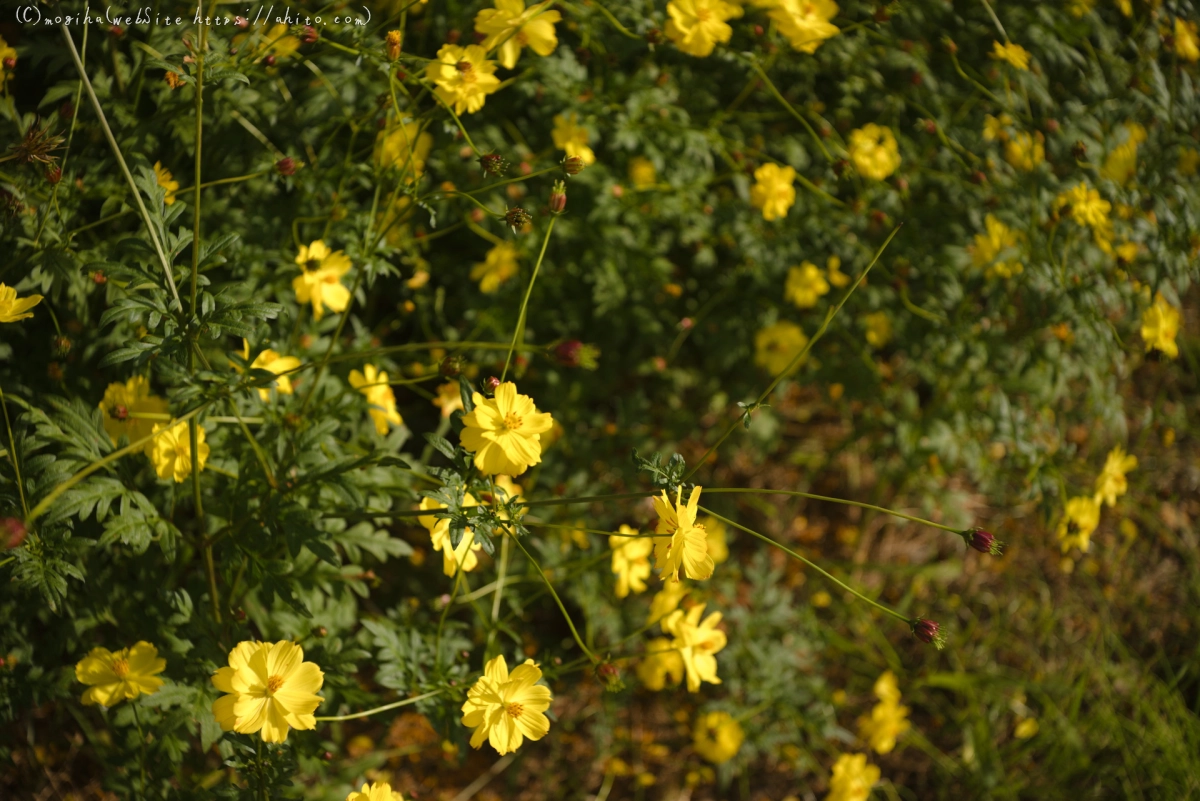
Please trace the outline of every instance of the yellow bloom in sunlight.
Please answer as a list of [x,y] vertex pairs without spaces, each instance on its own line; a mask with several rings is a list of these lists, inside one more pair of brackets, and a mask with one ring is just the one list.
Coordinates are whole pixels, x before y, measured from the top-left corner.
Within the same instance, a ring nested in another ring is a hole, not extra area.
[[968,249],[975,267],[984,270],[987,277],[1010,278],[1023,271],[1023,264],[1014,258],[1000,259],[1001,256],[1016,248],[1021,242],[1020,234],[989,213],[985,218],[986,233],[977,234]]
[[389,430],[389,424],[402,425],[403,421],[396,408],[395,395],[389,383],[388,373],[379,371],[374,365],[366,364],[362,372],[353,369],[349,376],[349,381],[352,386],[366,396],[369,407],[369,414],[373,421],[377,434],[386,435]]
[[1179,310],[1168,302],[1161,293],[1157,293],[1154,303],[1143,312],[1141,320],[1141,333],[1147,352],[1156,349],[1173,359],[1178,357],[1178,347],[1176,341],[1181,319]]
[[351,262],[342,250],[331,251],[322,240],[316,240],[309,245],[300,247],[295,263],[301,267],[302,273],[293,280],[293,288],[298,302],[302,304],[311,302],[315,321],[321,321],[326,306],[333,312],[343,312],[350,301],[350,291],[340,283],[341,276],[351,269]]
[[769,16],[778,26],[780,32],[796,51],[812,54],[825,41],[839,33],[840,29],[829,21],[838,14],[838,5],[832,0],[771,0]]
[[653,187],[657,180],[657,173],[653,162],[644,157],[636,157],[630,160],[628,167],[628,174],[630,182],[635,188],[641,190]]
[[897,140],[889,127],[869,123],[851,132],[848,145],[849,158],[858,172],[865,177],[877,180],[885,179],[895,172],[901,162]]
[[[251,365],[251,369],[260,369],[269,371],[278,375],[273,387],[281,394],[293,394],[294,391],[289,376],[285,374],[301,366],[301,361],[295,357],[285,357],[270,349],[266,349],[257,356]],[[258,392],[264,403],[270,399],[270,388],[259,388]],[[247,340],[243,338],[243,346],[242,355],[244,359],[249,359],[250,346]],[[240,373],[240,368],[235,367]]]
[[811,262],[805,261],[798,267],[792,266],[789,270],[785,286],[785,298],[800,308],[810,308],[816,305],[820,297],[828,293],[830,289],[829,284],[817,266]]
[[707,549],[715,564],[719,564],[727,560],[729,555],[727,540],[727,528],[725,522],[709,517],[705,517],[701,519],[700,525],[707,531]]
[[1008,63],[1019,70],[1028,71],[1030,58],[1029,52],[1019,45],[1012,43],[1002,44],[998,41],[994,41],[991,57]]
[[449,418],[455,411],[464,409],[460,387],[457,382],[452,381],[437,386],[437,393],[432,402],[436,406],[440,408],[442,418]]
[[888,754],[894,749],[897,738],[911,727],[908,717],[909,708],[899,703],[900,695],[894,674],[887,671],[877,679],[874,690],[876,695],[880,700],[874,707],[869,716],[860,717],[858,722],[860,737],[869,743],[871,748],[881,754]]
[[485,261],[474,264],[470,273],[470,278],[479,282],[479,290],[486,294],[495,293],[501,284],[517,274],[519,270],[517,260],[518,252],[516,247],[508,242],[501,242],[490,249],[485,257]]
[[750,200],[752,205],[762,211],[764,220],[769,221],[786,217],[790,208],[794,205],[796,194],[793,184],[796,176],[795,170],[791,167],[782,167],[768,162],[755,170],[754,176],[756,183],[750,188]]
[[1005,158],[1008,163],[1015,168],[1027,172],[1033,170],[1045,160],[1044,137],[1040,131],[1033,134],[1021,132],[1014,135],[1005,143]]
[[1078,224],[1101,230],[1107,229],[1111,225],[1110,214],[1112,207],[1110,203],[1102,198],[1098,190],[1090,188],[1085,183],[1080,183],[1056,197],[1055,210],[1064,213],[1069,208],[1070,215]]
[[150,695],[156,692],[165,682],[156,676],[164,670],[167,662],[157,656],[157,649],[148,642],[139,641],[132,647],[113,652],[101,647],[94,648],[75,667],[76,680],[89,686],[82,696],[82,704],[87,705],[99,704],[105,707],[112,707],[123,700],[131,700],[142,694]]
[[412,183],[423,175],[427,159],[433,143],[433,138],[430,133],[421,130],[421,123],[414,121],[404,124],[397,124],[393,118],[384,130],[380,131],[377,136],[374,156],[376,165],[381,168],[395,169],[404,174],[406,183]]
[[872,347],[876,349],[882,348],[891,340],[893,333],[892,323],[887,313],[882,310],[865,315],[863,319],[866,331],[865,336],[867,343]]
[[404,801],[402,794],[392,789],[391,785],[385,782],[369,784],[364,783],[360,791],[352,792],[347,796],[346,801]]
[[824,801],[868,801],[872,788],[880,779],[880,769],[876,766],[868,764],[866,754],[842,754],[835,762],[829,784],[830,790]]
[[1073,546],[1086,553],[1090,547],[1090,538],[1099,524],[1101,505],[1099,497],[1076,496],[1067,501],[1063,518],[1059,522],[1056,533],[1063,553],[1068,552]]
[[24,298],[17,298],[17,290],[0,282],[0,323],[10,323],[33,317],[33,313],[29,310],[40,304],[44,297],[40,295],[31,295]]
[[479,393],[473,393],[474,410],[462,417],[464,428],[460,435],[460,441],[465,449],[475,454],[474,465],[485,475],[501,475],[516,476],[522,474],[530,466],[541,462],[541,435],[552,428],[553,420],[551,414],[539,412],[529,396],[518,394],[514,383],[506,382],[499,385],[490,400]]
[[[173,478],[176,483],[182,483],[192,474],[191,449],[189,426],[188,422],[179,422],[169,428],[164,424],[155,424],[151,432],[159,434],[151,442],[152,447],[148,454],[153,462],[157,474],[161,479]],[[205,442],[205,431],[203,427],[197,427],[197,443],[198,469],[203,470],[211,449]]]
[[744,733],[742,727],[731,715],[723,711],[712,711],[699,716],[695,722],[693,732],[693,744],[696,751],[701,757],[714,764],[722,764],[736,755],[744,740]]
[[789,367],[793,360],[804,348],[809,340],[798,325],[787,321],[782,321],[758,330],[755,336],[755,363],[764,368],[773,376],[781,373]]
[[578,124],[578,115],[573,111],[566,114],[559,114],[554,117],[554,127],[551,133],[556,149],[565,151],[568,157],[579,157],[585,165],[590,165],[596,162],[595,152],[588,146],[590,135],[587,129]]
[[985,141],[994,141],[998,139],[1003,140],[1007,138],[1007,133],[1005,129],[1013,124],[1013,119],[1007,113],[1002,113],[998,118],[991,115],[986,115],[983,130],[983,137]]
[[180,187],[179,182],[174,180],[172,173],[161,165],[161,162],[156,161],[153,168],[157,184],[165,190],[164,205],[172,205],[176,199],[175,193]]
[[1108,454],[1101,473],[1098,477],[1095,484],[1096,496],[1110,507],[1115,506],[1117,498],[1125,494],[1128,488],[1126,474],[1137,468],[1138,460],[1136,456],[1127,454],[1121,446],[1117,445]]
[[677,609],[683,598],[687,596],[690,591],[684,582],[664,582],[660,591],[656,593],[652,600],[647,622],[647,627],[665,618]]
[[473,113],[480,110],[486,102],[486,97],[497,90],[501,81],[494,75],[496,63],[488,60],[486,50],[478,45],[461,46],[446,44],[438,51],[436,60],[430,62],[426,68],[426,78],[437,86],[436,93],[443,103],[454,108],[455,114]]
[[227,667],[221,667],[211,678],[212,683],[223,695],[213,703],[213,714],[224,730],[245,734],[261,733],[261,740],[270,743],[281,743],[286,741],[290,729],[310,730],[315,728],[314,710],[325,700],[316,694],[322,687],[324,674],[315,663],[304,661],[303,648],[289,641],[271,642],[242,641],[230,652]]
[[495,8],[480,10],[475,17],[475,31],[487,35],[481,44],[484,49],[489,51],[499,46],[498,59],[501,65],[508,69],[514,68],[523,47],[528,46],[541,56],[548,56],[556,49],[558,42],[554,25],[562,19],[559,11],[545,10],[551,3],[539,3],[526,10],[524,0],[495,0]]
[[[432,515],[423,515],[418,517],[418,521],[429,531],[433,549],[443,553],[443,571],[445,576],[454,576],[460,567],[465,573],[474,570],[478,563],[478,554],[482,547],[481,543],[475,541],[472,527],[467,527],[457,547],[452,545],[450,533],[450,520]],[[427,497],[423,497],[418,508],[423,511],[428,511],[446,508],[445,505]],[[469,493],[465,493],[463,506],[476,506],[479,502]]]
[[740,16],[740,8],[722,0],[671,0],[667,5],[668,19],[664,31],[667,37],[683,52],[696,57],[708,57],[716,44],[728,42],[732,34],[732,29],[725,20]]
[[638,531],[624,524],[619,527],[619,535],[610,535],[609,542],[612,551],[611,570],[617,576],[615,592],[617,598],[626,598],[630,592],[639,593],[645,591],[647,585],[645,581],[651,574],[651,565],[649,559],[654,547],[653,539],[649,537],[637,537]]
[[538,741],[549,731],[549,721],[543,713],[549,708],[552,698],[550,688],[536,683],[542,676],[541,669],[530,658],[509,673],[504,656],[500,654],[487,663],[484,673],[469,690],[468,697],[462,708],[463,713],[462,724],[474,730],[470,742],[472,748],[479,748],[486,739],[500,755],[516,751],[526,739]]
[[[136,376],[124,383],[116,382],[109,385],[99,405],[105,430],[115,446],[123,434],[131,443],[147,436],[154,430],[156,423],[154,419],[136,418],[131,415],[137,413],[168,414],[167,400],[150,394],[150,382],[146,377]],[[144,452],[149,455],[153,450],[154,445],[152,440],[145,445]]]
[[1146,129],[1138,123],[1130,122],[1125,125],[1126,140],[1109,152],[1101,170],[1101,175],[1120,184],[1125,185],[1136,176],[1138,146],[1147,139]]
[[695,605],[686,614],[681,610],[676,610],[663,623],[663,630],[673,636],[673,646],[678,649],[684,664],[689,692],[698,692],[702,681],[718,684],[722,681],[718,676],[715,654],[727,645],[725,632],[717,628],[722,618],[721,612],[713,612],[701,621],[705,605]]
[[662,535],[654,538],[656,565],[662,572],[662,580],[678,581],[681,567],[688,578],[702,580],[710,578],[714,570],[714,563],[707,551],[707,533],[703,526],[696,524],[696,515],[702,487],[694,486],[685,505],[682,500],[682,487],[678,487],[675,502],[670,501],[665,490],[653,500],[654,508],[659,517],[655,534]]
[[666,686],[668,678],[673,686],[679,684],[683,679],[685,669],[682,657],[669,638],[654,638],[647,643],[646,654],[638,664],[637,675],[645,687],[652,691],[661,691]]
[[1200,34],[1196,23],[1176,17],[1174,27],[1174,49],[1177,56],[1189,62],[1197,62],[1200,58]]
[[840,272],[841,262],[839,256],[833,255],[828,258],[826,267],[827,271],[827,281],[835,287],[840,288],[847,286],[852,280],[850,276]]

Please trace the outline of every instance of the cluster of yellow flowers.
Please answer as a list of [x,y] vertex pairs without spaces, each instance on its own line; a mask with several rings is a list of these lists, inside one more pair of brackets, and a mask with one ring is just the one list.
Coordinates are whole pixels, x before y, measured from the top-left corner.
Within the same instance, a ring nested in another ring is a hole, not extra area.
[[[137,375],[125,382],[114,382],[108,386],[99,404],[102,415],[102,423],[115,446],[123,435],[132,444],[151,437],[143,445],[142,452],[150,458],[159,477],[181,483],[191,475],[192,469],[190,432],[188,422],[171,423],[166,400],[151,393],[149,379]],[[210,452],[203,427],[197,426],[197,461],[199,469],[203,470]]]
[[[667,4],[668,18],[664,33],[683,52],[696,57],[708,57],[717,43],[729,43],[733,32],[728,20],[740,17],[745,13],[741,3],[724,0],[673,0]],[[754,5],[767,9],[769,17],[781,33],[797,51],[811,54],[826,40],[839,33],[839,29],[829,21],[838,13],[838,5],[832,0],[753,0]]]
[[875,682],[873,690],[879,701],[873,708],[869,716],[861,717],[858,722],[860,736],[872,749],[881,754],[890,753],[895,747],[896,739],[911,727],[908,717],[908,707],[899,704],[901,696],[895,676],[891,671],[885,671]]
[[302,273],[292,281],[298,303],[311,303],[314,319],[320,322],[326,307],[335,312],[343,312],[349,303],[351,295],[350,290],[340,283],[341,277],[353,267],[350,260],[343,251],[331,251],[323,240],[316,240],[309,245],[300,247],[295,263],[301,267]]
[[987,278],[1010,278],[1024,271],[1023,264],[1014,257],[1012,252],[1022,241],[1021,234],[1010,227],[991,214],[985,216],[985,232],[976,235],[968,248],[974,267],[984,270]]
[[1122,185],[1127,185],[1136,175],[1138,146],[1147,140],[1147,132],[1145,127],[1138,123],[1130,121],[1123,126],[1124,136],[1124,141],[1119,145],[1110,151],[1101,170],[1101,175]]
[[1065,504],[1065,513],[1057,526],[1056,536],[1065,555],[1073,546],[1085,553],[1089,550],[1092,535],[1099,524],[1102,505],[1115,506],[1117,499],[1126,493],[1128,488],[1126,474],[1137,467],[1138,461],[1136,457],[1126,453],[1119,444],[1110,451],[1100,475],[1096,479],[1093,496],[1074,496]]

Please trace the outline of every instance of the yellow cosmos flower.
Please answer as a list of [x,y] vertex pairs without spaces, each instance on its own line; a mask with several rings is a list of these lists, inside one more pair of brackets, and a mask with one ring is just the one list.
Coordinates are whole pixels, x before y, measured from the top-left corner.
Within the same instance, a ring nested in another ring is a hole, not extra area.
[[378,371],[374,365],[366,364],[362,372],[353,369],[349,376],[349,381],[352,386],[366,396],[369,406],[369,414],[373,421],[377,434],[386,435],[389,430],[389,424],[400,425],[404,422],[396,407],[395,395],[390,385],[387,372]]
[[1138,123],[1131,122],[1124,125],[1126,137],[1125,141],[1110,151],[1101,169],[1101,175],[1122,185],[1127,185],[1136,175],[1138,146],[1147,139],[1146,129]]
[[637,538],[638,531],[626,525],[620,525],[619,534],[625,536],[610,535],[609,543],[612,550],[611,569],[617,577],[615,593],[618,598],[626,598],[631,590],[635,593],[640,593],[646,590],[646,580],[651,574],[650,556],[655,544],[650,537]]
[[1172,305],[1160,293],[1156,295],[1155,303],[1144,311],[1141,320],[1141,334],[1146,346],[1146,352],[1157,349],[1172,359],[1177,358],[1178,352],[1176,337],[1179,330],[1181,317],[1178,309]]
[[639,679],[647,689],[657,692],[665,688],[668,678],[672,685],[678,685],[683,679],[685,670],[682,657],[669,638],[654,638],[647,643],[646,654],[640,662],[636,670]]
[[464,409],[459,383],[451,381],[438,386],[437,393],[431,402],[441,409],[441,418],[449,418],[454,411]]
[[828,282],[835,287],[842,288],[848,285],[852,279],[850,276],[840,272],[841,262],[839,256],[833,255],[828,258],[826,266]]
[[479,748],[486,739],[500,755],[516,751],[526,739],[537,741],[549,731],[549,721],[543,713],[549,708],[552,698],[550,688],[536,683],[542,678],[542,671],[530,658],[509,673],[504,656],[500,655],[487,662],[484,673],[469,690],[468,697],[462,708],[463,713],[462,724],[474,730],[470,742],[472,748]]
[[33,313],[29,310],[38,305],[44,298],[40,295],[32,295],[18,299],[16,290],[0,282],[0,323],[10,323],[33,317]]
[[322,240],[317,240],[306,246],[301,246],[294,262],[302,268],[302,274],[293,280],[293,287],[298,302],[302,304],[311,302],[315,321],[321,320],[326,306],[333,312],[343,312],[350,301],[350,291],[340,283],[341,276],[351,269],[351,262],[343,251],[331,251]]
[[551,133],[556,148],[565,151],[568,157],[579,157],[585,165],[592,165],[597,160],[593,151],[588,145],[591,137],[587,129],[578,124],[578,116],[574,111],[554,116],[554,127]]
[[90,687],[83,693],[81,701],[85,706],[98,704],[111,708],[121,701],[134,699],[140,694],[154,694],[165,682],[156,676],[165,669],[166,661],[158,657],[156,647],[146,641],[140,641],[132,647],[113,652],[101,647],[94,648],[75,667],[76,680]]
[[1008,135],[1005,129],[1013,124],[1013,119],[1007,113],[1002,113],[998,118],[991,115],[986,115],[983,130],[983,137],[985,141],[994,141],[998,139],[1005,140]]
[[654,164],[648,159],[644,157],[636,157],[630,160],[628,167],[629,182],[637,189],[642,190],[653,187],[657,181],[657,173]]
[[[278,60],[289,58],[299,50],[301,44],[298,37],[289,35],[290,26],[286,23],[281,22],[274,25],[261,35],[253,51],[249,55],[250,60],[257,60],[272,55]],[[235,36],[233,40],[235,46],[241,46],[242,41],[253,35],[248,33]]]
[[809,340],[796,324],[784,320],[757,331],[755,338],[755,363],[764,368],[772,375],[777,375],[788,369],[794,359],[803,349]]
[[[168,414],[167,400],[150,394],[150,382],[146,377],[136,376],[124,383],[116,382],[109,385],[99,405],[103,415],[102,420],[105,429],[115,446],[123,435],[131,442],[139,440],[154,432],[155,420],[133,417],[132,413]],[[149,455],[153,450],[155,444],[151,441],[144,446],[144,452]]]
[[1030,133],[1020,132],[1011,137],[1005,144],[1005,160],[1016,169],[1028,172],[1033,170],[1045,160],[1044,143],[1044,138],[1041,132]]
[[1174,26],[1174,49],[1177,56],[1189,62],[1197,62],[1200,58],[1200,35],[1197,24],[1177,17]]
[[1003,44],[995,40],[991,57],[1008,63],[1019,70],[1028,71],[1030,58],[1029,52],[1019,45],[1010,42]]
[[530,396],[518,394],[514,382],[499,384],[491,400],[476,392],[473,396],[474,410],[461,418],[465,427],[460,436],[463,447],[474,454],[474,464],[485,475],[501,475],[516,476],[522,474],[530,466],[541,462],[541,435],[551,429],[554,423],[551,414],[538,412]]
[[[153,462],[158,477],[164,479],[173,478],[176,483],[182,483],[192,474],[191,447],[188,422],[179,422],[168,428],[165,424],[154,424],[152,432],[158,434],[151,442],[152,446],[148,454]],[[197,440],[198,470],[203,470],[211,449],[205,442],[205,431],[203,427],[197,427]]]
[[[968,248],[974,267],[985,270],[986,277],[1010,278],[1023,272],[1023,264],[1018,260],[1011,258],[1011,253],[1021,242],[1021,235],[993,215],[989,214],[985,218],[985,232],[975,236],[973,242]],[[1006,254],[1010,256],[1007,260],[1000,257]]]
[[673,0],[667,4],[668,19],[665,28],[665,34],[682,52],[698,57],[708,57],[716,44],[728,42],[732,34],[732,29],[725,20],[740,16],[740,8],[722,0]]
[[663,623],[663,629],[674,637],[673,646],[677,649],[684,664],[689,692],[698,692],[702,681],[717,684],[722,683],[717,674],[717,663],[715,655],[727,645],[726,633],[717,627],[722,619],[721,612],[713,612],[701,621],[705,605],[695,605],[686,614],[681,610],[676,610]]
[[374,157],[376,165],[381,168],[395,169],[404,174],[406,183],[412,183],[423,175],[426,162],[432,146],[433,138],[427,131],[422,131],[421,123],[414,121],[405,124],[399,123],[394,118],[389,120],[388,126],[377,134]]
[[775,21],[781,34],[786,37],[793,48],[798,51],[811,54],[825,41],[839,33],[840,29],[829,21],[838,14],[838,5],[832,0],[773,0],[768,16]]
[[310,730],[315,728],[314,710],[325,700],[316,694],[323,685],[323,673],[315,663],[303,661],[303,649],[294,643],[286,641],[275,642],[242,641],[230,652],[227,667],[220,667],[210,680],[219,691],[227,694],[213,702],[213,714],[224,730],[247,734],[261,733],[262,741],[270,743],[281,743],[286,741],[290,729]]
[[820,297],[830,292],[830,287],[818,266],[805,260],[799,267],[790,267],[785,286],[785,298],[800,308],[810,308],[816,305]]
[[1068,552],[1073,546],[1086,553],[1090,547],[1090,538],[1098,526],[1100,517],[1101,505],[1099,497],[1078,496],[1068,500],[1063,518],[1059,522],[1056,533],[1063,553]]
[[1055,202],[1055,210],[1062,211],[1069,207],[1071,218],[1081,225],[1087,225],[1095,229],[1105,229],[1111,225],[1110,214],[1112,207],[1110,203],[1102,198],[1098,190],[1090,188],[1083,182],[1058,195]]
[[[274,388],[281,394],[293,394],[294,390],[289,377],[285,374],[301,366],[301,361],[295,357],[285,357],[273,350],[267,349],[259,354],[251,364],[251,369],[260,369],[272,372],[279,376],[274,383]],[[270,388],[259,388],[258,392],[262,401],[267,402],[270,398]],[[247,340],[243,339],[242,358],[249,360],[250,347]],[[235,370],[242,371],[235,364]]]
[[523,47],[528,46],[541,56],[548,56],[556,49],[558,42],[554,25],[562,19],[559,11],[545,10],[551,3],[543,2],[526,9],[524,0],[495,0],[495,8],[480,10],[475,19],[475,31],[487,35],[481,44],[484,49],[489,51],[499,46],[498,59],[501,65],[508,69],[514,68]]
[[647,627],[665,618],[677,609],[683,598],[687,596],[690,591],[684,582],[665,582],[660,591],[656,593],[652,600],[647,622]]
[[470,274],[471,279],[479,282],[479,290],[486,294],[496,293],[500,285],[517,274],[519,269],[517,260],[518,252],[516,247],[508,242],[502,242],[489,250],[485,257],[485,261],[475,264],[472,268]]
[[860,717],[858,722],[860,737],[868,743],[872,749],[881,754],[888,754],[894,749],[897,738],[911,727],[908,717],[909,708],[899,703],[900,695],[894,674],[888,671],[878,677],[875,687],[875,694],[881,700],[873,708],[869,716]]
[[865,177],[877,180],[885,179],[895,172],[901,162],[897,140],[889,127],[870,123],[850,133],[848,148],[849,158],[858,172]]
[[157,184],[165,190],[164,205],[172,205],[176,199],[175,193],[180,187],[179,182],[175,181],[171,172],[162,166],[157,160],[153,166],[154,173],[156,177]]
[[[449,519],[437,517],[433,515],[423,515],[418,517],[418,521],[429,531],[434,550],[443,552],[443,571],[445,576],[454,576],[460,567],[464,572],[471,572],[478,564],[478,554],[482,548],[482,544],[475,541],[472,527],[467,527],[457,547],[452,546]],[[428,511],[446,508],[446,506],[430,498],[426,497],[421,499],[419,510]],[[463,506],[476,506],[479,502],[469,493],[465,493]]]
[[728,537],[726,523],[708,516],[701,519],[700,525],[707,532],[707,549],[715,564],[719,564],[727,560],[729,555],[727,540]]
[[880,769],[876,766],[868,764],[866,754],[842,754],[835,763],[830,780],[830,791],[824,801],[868,801],[872,788],[880,779]]
[[866,331],[865,336],[867,342],[872,348],[879,349],[885,346],[892,338],[893,330],[890,318],[886,312],[880,311],[865,315],[863,319]]
[[707,533],[703,526],[696,523],[696,514],[702,487],[696,486],[692,490],[686,506],[682,500],[682,487],[677,488],[677,494],[674,504],[670,501],[665,491],[653,500],[654,508],[659,517],[655,534],[666,535],[654,538],[656,565],[662,572],[662,580],[678,581],[681,567],[688,578],[702,580],[710,578],[715,566],[707,548]]
[[793,184],[797,173],[792,167],[781,167],[771,162],[756,169],[754,175],[756,183],[750,189],[751,204],[762,211],[764,220],[769,221],[785,217],[795,201],[796,194]]
[[360,791],[350,793],[345,801],[404,801],[402,794],[392,789],[391,785],[385,782],[368,784],[364,783]]
[[1037,718],[1023,718],[1018,723],[1014,729],[1014,736],[1018,739],[1029,739],[1036,735],[1040,728]]
[[701,757],[714,764],[722,764],[736,755],[744,740],[744,733],[739,723],[727,712],[719,711],[712,711],[699,716],[694,724],[693,737],[694,748]]
[[1107,456],[1103,469],[1095,484],[1096,496],[1110,507],[1115,505],[1117,498],[1125,494],[1128,488],[1126,474],[1136,468],[1138,464],[1137,457],[1126,453],[1119,444],[1111,450]]
[[438,51],[436,60],[430,62],[426,69],[426,78],[437,85],[436,94],[447,105],[453,107],[456,114],[473,113],[482,109],[488,95],[496,91],[500,83],[494,74],[496,67],[495,62],[488,60],[485,48],[476,45],[462,46],[446,44]]

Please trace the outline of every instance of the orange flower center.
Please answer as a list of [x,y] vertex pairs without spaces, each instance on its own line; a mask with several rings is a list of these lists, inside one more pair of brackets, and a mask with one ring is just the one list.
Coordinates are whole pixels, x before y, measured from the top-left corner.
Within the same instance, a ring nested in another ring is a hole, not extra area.
[[266,693],[269,695],[274,695],[282,686],[284,682],[284,677],[277,675],[269,676],[266,686]]
[[505,430],[514,431],[520,429],[523,423],[523,417],[511,412],[505,416],[502,424]]
[[129,674],[129,664],[127,660],[119,658],[113,661],[112,668],[113,673],[120,679],[124,679]]
[[515,719],[520,717],[523,713],[523,705],[519,703],[513,703],[509,704],[506,710],[509,715]]

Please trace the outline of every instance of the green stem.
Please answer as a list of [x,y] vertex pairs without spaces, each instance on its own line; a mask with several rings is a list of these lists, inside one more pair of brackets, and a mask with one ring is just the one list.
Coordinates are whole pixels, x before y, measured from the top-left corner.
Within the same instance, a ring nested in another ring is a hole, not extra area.
[[795,491],[751,488],[716,488],[704,487],[702,492],[712,494],[735,493],[758,494],[775,494],[823,501],[872,510],[920,524],[957,534],[960,530],[955,528],[872,504],[833,497]]
[[502,373],[501,382],[505,379],[515,351],[518,347],[523,337],[527,308],[534,284],[537,279],[558,215],[552,217],[542,244],[541,250],[521,305],[517,324]]
[[538,572],[558,606],[566,621],[576,642],[582,650],[584,654],[594,662],[600,661],[588,648],[580,636],[570,616],[556,591],[540,566],[520,541],[510,532],[506,535],[506,539],[510,538],[514,541]]
[[834,161],[832,156],[819,136],[808,121],[785,99],[755,59],[746,59],[750,65],[763,81],[772,94],[784,107],[794,117],[805,127],[827,160]]
[[7,403],[2,388],[0,388],[0,406],[2,406],[9,444],[9,458],[13,465],[24,517],[26,521],[30,519],[19,462],[18,461],[14,435],[7,407]]
[[356,271],[355,281],[350,291],[350,298],[340,318],[325,354],[319,365],[317,372],[302,404],[301,417],[305,412],[325,371],[333,350],[339,339],[350,313],[350,309],[354,301],[354,297],[361,283],[365,268],[360,265]]
[[416,703],[423,700],[443,694],[445,690],[436,690],[401,701],[375,708],[362,712],[339,716],[332,716],[316,717],[315,721],[330,722],[343,721],[367,717],[376,714]]

